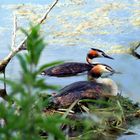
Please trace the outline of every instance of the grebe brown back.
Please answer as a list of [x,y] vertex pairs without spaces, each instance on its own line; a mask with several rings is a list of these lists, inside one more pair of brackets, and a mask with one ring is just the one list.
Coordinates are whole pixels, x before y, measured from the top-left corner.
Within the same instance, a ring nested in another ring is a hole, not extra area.
[[90,71],[93,67],[94,66],[89,64],[83,63],[73,62],[69,62],[67,63],[66,63],[55,66],[52,67],[45,70],[45,72],[44,70],[42,74],[45,75],[53,76],[57,77],[61,77],[72,76],[82,73],[86,71]]
[[104,57],[108,58],[113,59],[113,58],[109,56],[102,51],[98,49],[91,48],[91,49],[87,55],[86,59],[88,63],[89,64],[85,63],[75,62],[70,62],[62,64],[55,66],[52,67],[47,69],[42,72],[42,75],[46,75],[50,76],[61,77],[72,76],[76,75],[80,73],[82,73],[86,71],[90,71],[93,67],[94,66],[91,62],[92,59],[95,58],[100,57]]
[[[65,87],[60,90],[59,94],[56,95],[51,98],[52,102],[57,105],[60,106],[68,106],[72,104],[75,100],[86,99],[88,98],[93,99],[98,99],[102,97],[116,96],[118,93],[118,88],[115,82],[112,80],[108,78],[100,78],[100,76],[104,73],[115,73],[115,72],[110,66],[103,64],[96,64],[92,70],[91,70],[89,74],[90,78],[91,81],[81,81],[73,83]],[[92,76],[92,80],[91,78]],[[93,77],[94,76],[96,77]]]

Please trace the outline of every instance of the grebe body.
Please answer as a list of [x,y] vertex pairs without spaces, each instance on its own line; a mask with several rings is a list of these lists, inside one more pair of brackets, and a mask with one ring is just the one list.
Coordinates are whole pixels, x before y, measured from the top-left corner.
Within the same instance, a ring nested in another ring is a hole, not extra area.
[[110,79],[104,78],[106,79],[100,79],[100,82],[94,81],[81,81],[73,83],[67,86],[60,90],[59,94],[54,96],[53,98],[53,102],[58,105],[61,106],[68,106],[72,104],[75,100],[86,99],[98,99],[106,97],[116,96],[118,93],[118,88],[114,81]]
[[[104,73],[115,73],[115,72],[110,66],[103,64],[96,64],[92,70],[90,71],[89,76],[91,81],[81,81],[73,83],[65,87],[60,90],[59,94],[53,96],[52,99],[53,103],[58,105],[61,106],[68,106],[72,104],[75,100],[86,99],[98,99],[104,97],[116,96],[118,93],[118,88],[115,82],[112,80],[108,78],[101,78],[100,76]],[[94,75],[95,77],[92,76]]]
[[49,68],[42,72],[43,75],[53,76],[57,77],[61,77],[72,76],[82,73],[86,71],[90,71],[91,70],[93,66],[85,63],[71,62],[62,64]]

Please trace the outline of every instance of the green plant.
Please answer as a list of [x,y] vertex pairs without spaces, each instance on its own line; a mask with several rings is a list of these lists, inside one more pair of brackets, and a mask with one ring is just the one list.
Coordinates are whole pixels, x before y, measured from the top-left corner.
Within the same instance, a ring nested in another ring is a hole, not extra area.
[[47,131],[48,139],[53,139],[58,138],[56,139],[64,140],[65,139],[64,135],[60,129],[60,125],[66,120],[58,116],[60,115],[56,115],[49,117],[47,117],[42,111],[44,103],[43,98],[40,96],[42,92],[46,92],[46,90],[50,89],[54,89],[57,87],[55,86],[49,85],[45,83],[44,79],[40,78],[40,76],[38,76],[43,69],[54,64],[62,63],[60,62],[55,62],[43,65],[39,67],[38,65],[41,54],[45,46],[43,39],[39,33],[39,29],[40,29],[39,25],[36,26],[31,26],[31,30],[30,34],[24,30],[22,28],[22,31],[26,34],[27,38],[26,45],[27,49],[27,53],[26,53],[22,55],[18,55],[18,58],[22,69],[21,74],[20,80],[16,81],[6,80],[6,82],[11,88],[10,94],[9,95],[10,99],[8,103],[2,102],[0,104],[0,118],[4,120],[5,124],[5,125],[1,126],[0,129],[0,139],[5,140],[38,140],[43,138],[39,135],[40,130],[41,131]]

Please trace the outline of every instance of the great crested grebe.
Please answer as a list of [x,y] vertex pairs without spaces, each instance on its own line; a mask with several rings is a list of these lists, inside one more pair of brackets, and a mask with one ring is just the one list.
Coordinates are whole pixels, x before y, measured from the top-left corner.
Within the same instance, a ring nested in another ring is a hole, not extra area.
[[115,96],[118,94],[118,88],[115,82],[112,80],[108,78],[101,78],[100,76],[104,73],[115,73],[115,69],[114,71],[110,66],[103,64],[95,64],[94,68],[89,72],[89,76],[91,81],[81,81],[73,83],[65,87],[60,90],[59,94],[52,96],[51,99],[52,103],[56,104],[56,105],[65,107],[71,105],[75,100],[86,99],[98,99],[102,97],[106,97]]
[[82,73],[86,71],[90,71],[93,67],[95,65],[92,65],[92,62],[91,62],[93,58],[101,57],[110,58],[108,59],[113,59],[113,58],[109,56],[102,51],[98,49],[91,48],[91,49],[87,55],[86,60],[88,63],[89,64],[85,63],[75,62],[70,62],[62,64],[55,66],[52,67],[47,69],[42,72],[42,75],[46,75],[50,76],[61,77],[72,76],[76,75],[80,73]]

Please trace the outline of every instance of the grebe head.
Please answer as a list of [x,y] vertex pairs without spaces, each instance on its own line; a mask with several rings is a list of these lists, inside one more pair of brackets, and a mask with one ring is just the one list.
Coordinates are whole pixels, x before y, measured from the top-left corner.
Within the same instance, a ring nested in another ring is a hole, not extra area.
[[113,59],[113,58],[109,56],[104,52],[101,50],[93,48],[91,48],[91,49],[88,53],[86,59],[89,64],[92,64],[92,59],[98,57],[103,57],[111,59]]
[[111,95],[116,96],[118,93],[119,92],[117,84],[111,79],[107,78],[102,78],[101,76],[103,75],[101,74],[108,73],[111,75],[115,73],[118,74],[120,74],[120,72],[118,72],[113,69],[109,66],[105,64],[97,63],[98,64],[94,64],[92,69],[89,71],[88,75],[88,79],[91,81],[93,81],[97,83],[101,83],[103,85],[107,87],[108,88],[104,88],[107,90],[108,95]]
[[105,64],[97,63],[98,64],[93,64],[93,68],[89,71],[88,75],[94,78],[98,78],[101,77],[102,74],[107,73],[113,74],[117,72],[109,66]]

